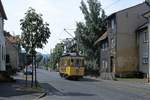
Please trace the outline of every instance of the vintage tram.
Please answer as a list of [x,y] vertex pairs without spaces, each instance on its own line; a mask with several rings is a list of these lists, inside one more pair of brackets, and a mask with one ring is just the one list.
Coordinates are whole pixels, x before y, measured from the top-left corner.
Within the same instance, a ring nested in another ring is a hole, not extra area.
[[84,58],[85,57],[74,54],[68,54],[64,55],[60,58],[59,63],[59,73],[61,77],[65,77],[67,79],[75,79],[77,80],[83,77],[84,75],[85,68],[84,67]]

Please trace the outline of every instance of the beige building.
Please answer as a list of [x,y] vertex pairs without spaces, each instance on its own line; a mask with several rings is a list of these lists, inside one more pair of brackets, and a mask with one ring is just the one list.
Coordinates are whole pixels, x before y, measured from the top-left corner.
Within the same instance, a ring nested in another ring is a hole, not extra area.
[[0,71],[6,71],[5,62],[5,60],[6,56],[5,58],[6,51],[5,42],[4,33],[3,35],[4,31],[4,20],[8,20],[7,19],[2,3],[1,0],[0,1]]
[[[126,76],[130,76],[136,74],[138,71],[139,65],[138,60],[139,62],[139,57],[137,43],[137,37],[136,30],[142,25],[147,22],[147,18],[146,20],[143,16],[143,12],[144,13],[150,10],[150,6],[145,2],[134,6],[117,12],[112,14],[106,19],[107,23],[107,30],[108,46],[107,55],[107,60],[103,61],[101,60],[104,60],[100,58],[101,68],[106,67],[108,67],[109,71],[108,69],[109,72],[102,72],[105,73],[111,73],[113,74],[108,76],[108,77],[110,76],[114,76],[114,75],[123,77]],[[100,47],[102,47],[103,44],[101,41]],[[105,62],[105,64],[101,64],[104,62]],[[102,50],[104,48],[101,48],[101,49]],[[103,55],[102,52],[101,55]],[[105,52],[106,54],[106,51]]]
[[5,42],[6,46],[6,69],[9,71],[14,71],[18,69],[19,67],[19,49],[18,45],[17,38],[16,36],[12,36],[9,32],[4,32],[5,39],[6,43]]
[[150,75],[150,71],[149,62],[150,62],[149,55],[150,57],[149,53],[150,54],[149,52],[150,48],[149,50],[150,46],[149,42],[150,38],[149,39],[150,35],[150,9],[149,11],[143,14],[143,16],[147,21],[147,22],[140,26],[137,30],[137,34],[138,38],[137,37],[138,43],[138,47],[139,53],[138,51],[139,55],[139,71],[145,74],[145,75],[148,74]]

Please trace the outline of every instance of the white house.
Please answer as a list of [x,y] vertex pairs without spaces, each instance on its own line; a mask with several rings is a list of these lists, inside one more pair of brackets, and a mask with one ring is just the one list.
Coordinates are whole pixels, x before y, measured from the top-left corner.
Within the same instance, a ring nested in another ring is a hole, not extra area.
[[5,60],[6,56],[5,58],[6,52],[5,42],[4,33],[4,20],[8,20],[7,19],[2,3],[1,0],[0,1],[0,71],[6,71]]

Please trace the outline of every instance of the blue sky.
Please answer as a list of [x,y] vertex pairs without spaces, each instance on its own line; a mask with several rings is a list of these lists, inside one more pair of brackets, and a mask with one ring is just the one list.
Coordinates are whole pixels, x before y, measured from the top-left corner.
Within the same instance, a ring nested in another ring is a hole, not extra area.
[[[17,34],[15,35],[21,34],[20,26],[20,22],[18,21],[24,17],[24,13],[28,10],[29,7],[35,8],[37,13],[42,13],[43,15],[43,19],[50,24],[51,36],[48,41],[49,41],[45,46],[43,49],[38,49],[38,51],[44,53],[44,54],[49,53],[50,53],[50,49],[55,47],[55,45],[63,39],[68,38],[70,38],[70,36],[62,30],[65,28],[68,29],[74,29],[76,28],[75,24],[79,21],[83,21],[83,16],[79,8],[81,0],[2,0],[3,5],[8,18],[7,22],[6,20],[5,23],[5,30],[9,31],[12,34]],[[103,8],[104,8],[107,15],[111,15],[110,14],[119,10],[127,8],[140,3],[144,2],[144,0],[100,0],[101,3]],[[74,35],[73,30],[71,31],[72,30],[68,31],[73,35]]]

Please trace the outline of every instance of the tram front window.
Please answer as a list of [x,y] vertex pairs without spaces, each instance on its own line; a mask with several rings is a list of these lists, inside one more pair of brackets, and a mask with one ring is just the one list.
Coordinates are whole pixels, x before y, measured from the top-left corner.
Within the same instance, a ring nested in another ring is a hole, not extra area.
[[75,66],[76,67],[80,67],[80,59],[76,59]]

